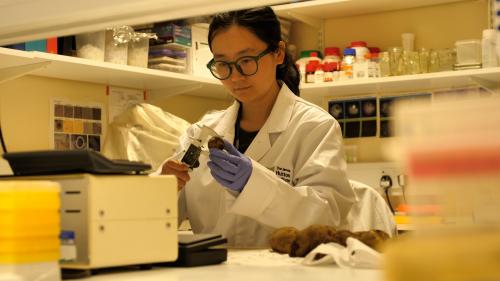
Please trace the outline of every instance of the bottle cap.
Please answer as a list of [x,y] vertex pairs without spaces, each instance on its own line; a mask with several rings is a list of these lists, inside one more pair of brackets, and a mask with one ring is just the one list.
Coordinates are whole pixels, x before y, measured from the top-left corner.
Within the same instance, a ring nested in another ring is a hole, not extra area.
[[350,48],[351,47],[367,47],[367,43],[364,41],[355,41],[351,42]]
[[349,55],[355,56],[356,54],[356,50],[351,48],[348,48],[344,49],[344,56]]
[[328,47],[326,48],[325,48],[324,52],[325,56],[329,56],[330,55],[335,56],[339,56],[340,54],[340,49],[337,47]]

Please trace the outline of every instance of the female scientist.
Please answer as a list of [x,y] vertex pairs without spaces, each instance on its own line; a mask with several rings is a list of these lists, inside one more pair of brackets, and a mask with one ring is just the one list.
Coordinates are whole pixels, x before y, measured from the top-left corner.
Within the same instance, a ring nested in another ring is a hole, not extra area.
[[[322,109],[298,97],[299,93],[299,74],[293,62],[285,50],[285,44],[281,39],[279,21],[270,7],[217,14],[210,24],[208,41],[214,58],[207,65],[211,72],[225,87],[236,100],[230,107],[222,111],[207,114],[196,124],[211,127],[225,139],[225,150],[211,149],[208,156],[202,154],[199,160],[201,166],[188,173],[187,166],[173,160],[166,161],[162,167],[162,174],[173,174],[178,178],[179,196],[179,222],[188,217],[194,233],[218,233],[227,236],[229,245],[239,247],[258,247],[267,246],[271,232],[278,227],[291,226],[301,229],[313,224],[324,224],[342,227],[356,197],[345,173],[346,165],[343,155],[341,130],[337,121]],[[193,125],[181,139],[181,150],[189,137],[199,136],[200,126]]]

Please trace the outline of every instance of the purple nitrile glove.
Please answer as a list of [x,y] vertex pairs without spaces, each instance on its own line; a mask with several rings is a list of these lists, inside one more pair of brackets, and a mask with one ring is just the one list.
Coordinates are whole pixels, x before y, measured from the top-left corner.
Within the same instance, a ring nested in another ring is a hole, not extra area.
[[248,157],[241,153],[231,144],[224,139],[225,149],[226,151],[214,148],[210,149],[210,153],[209,155],[210,161],[207,162],[207,166],[210,168],[212,176],[222,185],[234,191],[241,192],[245,186],[252,172],[252,162]]

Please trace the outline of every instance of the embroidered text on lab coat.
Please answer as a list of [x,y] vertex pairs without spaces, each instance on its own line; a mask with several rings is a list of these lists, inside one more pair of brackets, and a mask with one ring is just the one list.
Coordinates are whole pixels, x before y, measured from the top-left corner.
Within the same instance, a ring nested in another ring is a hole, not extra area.
[[276,175],[286,182],[290,184],[291,184],[291,180],[292,174],[290,169],[288,169],[280,167],[276,167],[275,170]]

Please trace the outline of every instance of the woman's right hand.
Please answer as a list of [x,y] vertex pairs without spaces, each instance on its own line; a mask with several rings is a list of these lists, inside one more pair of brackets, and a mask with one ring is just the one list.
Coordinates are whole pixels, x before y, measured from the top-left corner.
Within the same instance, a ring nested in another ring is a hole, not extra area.
[[189,169],[187,165],[183,163],[177,161],[171,160],[169,160],[163,164],[161,174],[166,175],[175,175],[177,179],[177,183],[178,191],[180,191],[186,184],[190,179],[190,177],[188,173]]

